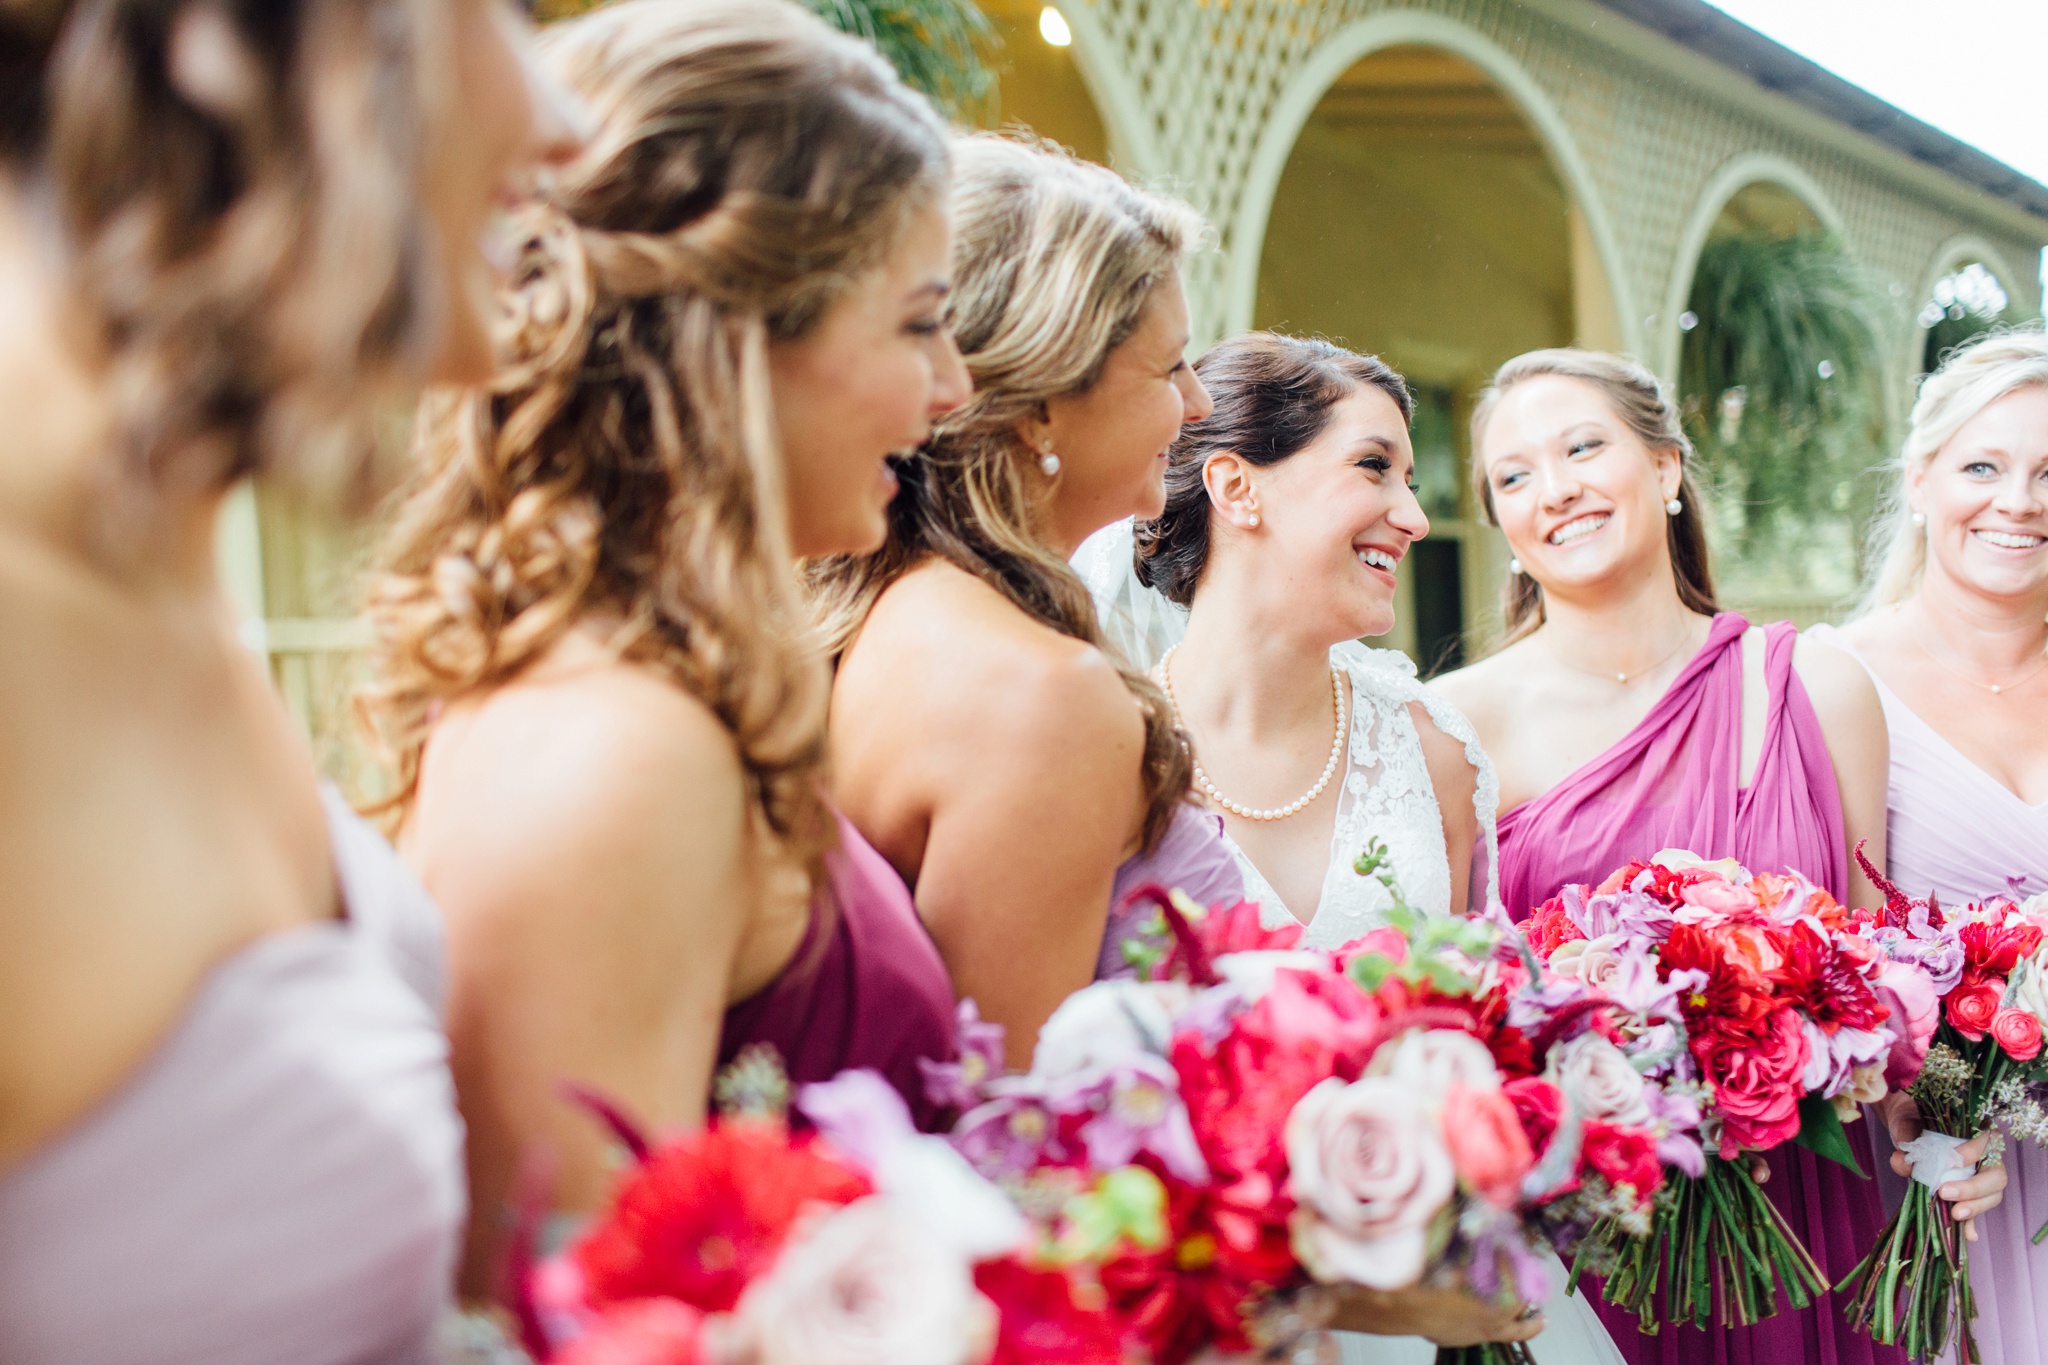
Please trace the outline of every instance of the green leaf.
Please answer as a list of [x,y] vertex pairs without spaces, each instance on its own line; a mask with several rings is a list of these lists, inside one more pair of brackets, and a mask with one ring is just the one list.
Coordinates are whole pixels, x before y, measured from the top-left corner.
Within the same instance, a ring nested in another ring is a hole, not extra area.
[[1851,1170],[1860,1177],[1866,1175],[1856,1163],[1839,1116],[1830,1100],[1809,1094],[1800,1101],[1801,1126],[1795,1141],[1800,1145]]

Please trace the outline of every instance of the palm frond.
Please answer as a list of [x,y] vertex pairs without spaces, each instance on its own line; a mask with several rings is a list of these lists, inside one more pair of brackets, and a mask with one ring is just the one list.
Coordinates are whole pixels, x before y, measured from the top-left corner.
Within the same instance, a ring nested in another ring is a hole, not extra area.
[[[994,28],[973,0],[799,0],[837,30],[868,41],[894,67],[906,84],[924,93],[952,117],[965,119],[983,107],[995,85],[993,62],[1001,42]],[[566,18],[595,8],[603,0],[538,0],[536,14],[544,21]]]

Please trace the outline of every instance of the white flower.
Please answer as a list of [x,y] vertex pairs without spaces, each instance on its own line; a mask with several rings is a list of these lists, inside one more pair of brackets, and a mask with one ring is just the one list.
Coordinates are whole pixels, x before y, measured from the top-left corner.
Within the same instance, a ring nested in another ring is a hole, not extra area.
[[1173,1025],[1172,995],[1186,993],[1181,983],[1147,983],[1129,980],[1099,981],[1066,998],[1041,1028],[1033,1055],[1032,1076],[1039,1081],[1051,1081],[1111,1068],[1140,1053],[1163,1057],[1171,1040]]
[[2048,943],[2044,945],[2014,973],[2011,983],[2010,1003],[2012,1007],[2026,1011],[2048,1029]]
[[1287,967],[1312,972],[1327,970],[1327,959],[1321,954],[1304,950],[1281,951],[1257,950],[1220,955],[1212,960],[1213,968],[1224,981],[1237,988],[1246,1003],[1255,1003],[1271,992],[1278,971]]
[[740,1354],[754,1365],[975,1365],[992,1349],[996,1320],[993,1305],[974,1288],[970,1263],[887,1199],[873,1195],[819,1217],[798,1231],[767,1274],[747,1287],[736,1306],[733,1326]]
[[1647,1125],[1650,1116],[1645,1095],[1645,1081],[1621,1050],[1599,1033],[1591,1030],[1551,1049],[1547,1070],[1548,1076],[1586,1118],[1629,1126]]
[[1368,1075],[1389,1077],[1408,1089],[1412,1100],[1418,1096],[1438,1100],[1453,1082],[1476,1088],[1498,1088],[1501,1079],[1489,1049],[1471,1035],[1456,1029],[1416,1029],[1379,1047],[1368,1068]]
[[1410,1086],[1391,1077],[1370,1077],[1347,1085],[1335,1078],[1322,1081],[1299,1101],[1287,1120],[1285,1140],[1290,1169],[1288,1189],[1298,1204],[1291,1220],[1292,1248],[1308,1272],[1323,1283],[1349,1282],[1389,1291],[1414,1284],[1424,1269],[1430,1223],[1449,1202],[1455,1189],[1455,1169],[1435,1122],[1417,1106]]

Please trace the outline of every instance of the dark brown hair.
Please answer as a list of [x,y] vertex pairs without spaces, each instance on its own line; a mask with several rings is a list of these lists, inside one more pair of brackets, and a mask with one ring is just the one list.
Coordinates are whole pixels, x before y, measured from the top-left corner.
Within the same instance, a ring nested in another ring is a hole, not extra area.
[[414,474],[381,557],[370,608],[378,676],[357,700],[397,777],[383,810],[401,815],[415,793],[423,747],[440,706],[508,682],[593,614],[621,623],[613,644],[707,705],[735,737],[756,808],[786,852],[810,860],[832,837],[820,781],[829,680],[791,571],[781,462],[767,382],[769,342],[804,335],[838,296],[889,255],[918,207],[940,202],[948,179],[948,134],[925,100],[906,89],[873,51],[784,0],[637,0],[548,29],[542,55],[599,119],[598,133],[545,199],[529,205],[523,256],[501,299],[499,372],[485,388],[436,396],[419,423]]
[[[1172,279],[1203,230],[1200,218],[1186,205],[1136,188],[1108,169],[1078,160],[1051,144],[981,134],[958,140],[955,153],[953,287],[946,312],[976,390],[969,403],[942,419],[925,447],[898,467],[902,489],[889,510],[889,536],[884,548],[868,556],[836,556],[812,562],[806,574],[834,655],[847,648],[880,593],[910,569],[936,555],[987,583],[1027,615],[1060,633],[1101,647],[1104,643],[1089,592],[1064,557],[1046,543],[1041,524],[1050,484],[1017,433],[1018,423],[1047,399],[1085,392],[1099,379],[1109,354],[1132,335],[1155,288]],[[1156,683],[1118,662],[1146,720],[1146,741],[1141,774],[1147,805],[1142,841],[1150,849],[1189,790],[1191,762]]]
[[[1691,610],[1710,615],[1719,611],[1712,580],[1700,494],[1692,473],[1693,449],[1681,426],[1677,407],[1653,372],[1634,360],[1614,354],[1569,348],[1556,348],[1525,353],[1502,364],[1480,396],[1471,418],[1472,449],[1471,476],[1475,497],[1488,524],[1498,525],[1481,450],[1481,436],[1501,397],[1516,385],[1536,376],[1551,375],[1579,380],[1599,389],[1624,425],[1649,448],[1675,450],[1681,458],[1680,512],[1668,518],[1667,541],[1679,598]],[[1503,645],[1514,642],[1542,626],[1544,613],[1541,587],[1528,574],[1510,573],[1502,589]]]
[[45,89],[54,40],[68,7],[68,0],[0,0],[0,165],[33,160],[39,150],[45,119]]
[[1255,466],[1271,466],[1293,456],[1318,439],[1337,404],[1365,387],[1378,388],[1394,401],[1405,422],[1412,418],[1413,401],[1403,377],[1377,358],[1359,354],[1322,340],[1257,331],[1213,345],[1196,363],[1195,370],[1215,403],[1210,417],[1184,427],[1169,453],[1165,507],[1161,515],[1134,528],[1137,579],[1183,607],[1192,603],[1209,554],[1211,506],[1202,477],[1210,456],[1231,452]]

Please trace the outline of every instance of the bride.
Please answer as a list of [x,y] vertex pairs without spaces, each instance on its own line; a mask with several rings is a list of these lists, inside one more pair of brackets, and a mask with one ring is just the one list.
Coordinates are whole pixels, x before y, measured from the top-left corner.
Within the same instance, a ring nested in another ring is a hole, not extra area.
[[[1155,675],[1196,750],[1195,791],[1221,814],[1250,898],[1260,900],[1268,923],[1304,922],[1306,946],[1337,947],[1376,926],[1391,901],[1386,886],[1352,866],[1371,838],[1385,844],[1402,897],[1425,913],[1488,913],[1499,907],[1494,830],[1498,783],[1469,721],[1418,679],[1406,656],[1357,643],[1392,628],[1397,566],[1429,526],[1411,488],[1410,399],[1404,380],[1382,362],[1318,341],[1256,333],[1218,344],[1195,367],[1215,403],[1213,416],[1188,426],[1170,452],[1166,510],[1153,522],[1112,527],[1082,546],[1074,561],[1095,597],[1106,634]],[[1544,1306],[1553,1322],[1534,1347],[1545,1365],[1621,1359],[1584,1299],[1556,1295]],[[1431,1361],[1434,1345],[1417,1337],[1344,1335],[1341,1353],[1351,1365]],[[1533,1306],[1523,1318],[1463,1295],[1455,1296],[1478,1340],[1526,1340],[1544,1327]],[[1475,847],[1486,852],[1474,886]]]

